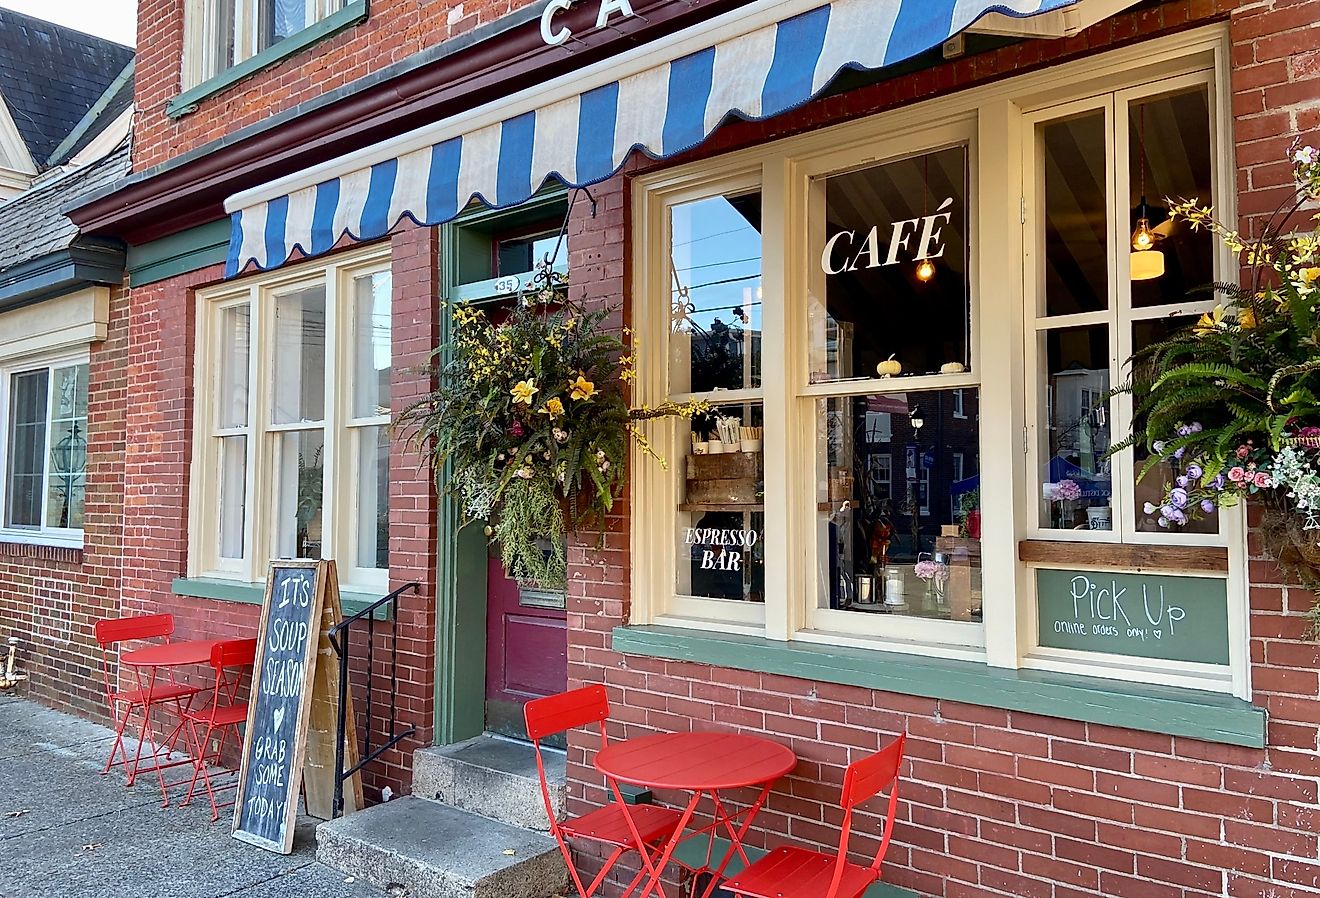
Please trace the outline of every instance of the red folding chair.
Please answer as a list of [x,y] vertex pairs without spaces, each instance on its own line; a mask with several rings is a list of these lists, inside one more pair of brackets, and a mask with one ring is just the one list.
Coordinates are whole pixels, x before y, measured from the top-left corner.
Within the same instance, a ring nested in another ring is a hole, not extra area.
[[[846,772],[841,792],[841,803],[844,815],[838,851],[835,855],[794,847],[779,847],[747,867],[738,875],[722,884],[723,890],[749,898],[856,898],[881,878],[881,866],[892,836],[898,800],[898,772],[903,756],[906,734],[902,733],[883,749],[850,765]],[[847,860],[854,808],[877,794],[890,787],[887,813],[881,842],[873,862],[867,868]]]
[[233,807],[233,801],[223,804],[217,803],[217,793],[237,788],[237,776],[231,782],[218,786],[214,785],[208,762],[219,764],[230,732],[238,736],[238,726],[247,722],[248,702],[238,700],[238,692],[243,680],[242,671],[255,663],[256,638],[219,641],[212,647],[210,664],[214,673],[214,684],[209,702],[202,706],[185,709],[184,716],[187,723],[193,754],[194,771],[182,806],[190,805],[200,778],[212,806],[212,822],[218,819],[220,808]]
[[[127,755],[123,736],[133,712],[141,714],[144,728],[148,717],[148,697],[151,707],[173,703],[179,722],[161,749],[166,755],[174,749],[183,727],[183,714],[188,700],[199,692],[201,688],[175,682],[171,674],[169,681],[151,688],[149,695],[138,685],[123,689],[119,688],[117,674],[111,670],[110,650],[120,643],[156,639],[169,643],[174,630],[174,615],[167,613],[101,620],[94,623],[94,636],[100,648],[105,694],[116,737],[102,776],[119,764],[127,770],[127,784],[132,786],[141,760],[141,741],[133,759]],[[116,761],[116,754],[122,756],[122,760]]]
[[[625,853],[647,851],[642,857],[642,867],[623,894],[630,894],[647,870],[654,855],[650,850],[667,841],[673,834],[682,816],[678,811],[651,805],[625,806],[619,803],[613,803],[578,817],[557,821],[552,803],[542,755],[541,739],[574,728],[598,724],[602,749],[608,744],[605,723],[609,715],[607,694],[604,686],[592,685],[568,692],[531,701],[524,708],[527,733],[535,749],[539,777],[551,832],[559,845],[569,871],[581,898],[591,898],[612,868]],[[585,888],[573,863],[568,843],[570,839],[600,843],[614,848],[590,886]],[[644,845],[636,845],[626,814],[630,819]]]

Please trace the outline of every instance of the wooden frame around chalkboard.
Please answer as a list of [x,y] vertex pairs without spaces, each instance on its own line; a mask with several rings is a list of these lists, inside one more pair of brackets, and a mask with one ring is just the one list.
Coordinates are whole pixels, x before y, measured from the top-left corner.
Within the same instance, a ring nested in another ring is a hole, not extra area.
[[[236,793],[231,834],[235,839],[286,855],[291,853],[302,781],[307,732],[312,706],[312,691],[320,642],[319,633],[323,611],[329,561],[302,560],[278,561],[270,562],[257,636],[258,642],[253,668],[243,750]],[[307,639],[304,655],[302,698],[293,739],[293,756],[287,788],[291,798],[285,805],[285,818],[281,827],[283,838],[280,842],[265,839],[239,829],[246,794],[257,701],[257,689],[266,652],[266,632],[277,569],[316,569],[309,622],[319,631]]]

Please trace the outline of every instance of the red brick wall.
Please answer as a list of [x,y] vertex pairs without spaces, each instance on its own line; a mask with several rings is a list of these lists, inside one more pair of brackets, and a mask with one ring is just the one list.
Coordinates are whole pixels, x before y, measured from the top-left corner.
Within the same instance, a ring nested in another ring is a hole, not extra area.
[[[117,288],[111,294],[107,339],[91,346],[89,372],[88,438],[84,547],[79,550],[0,543],[0,639],[20,639],[19,669],[30,677],[23,689],[30,696],[56,707],[84,715],[106,716],[99,652],[91,630],[96,620],[117,615],[120,584],[120,555],[125,385],[124,351],[126,344],[129,310],[128,292]],[[0,659],[7,646],[0,641]]]
[[167,103],[180,93],[185,0],[141,0],[138,6],[138,34],[152,37],[139,42],[135,79],[134,170],[139,171],[327,92],[526,5],[528,0],[370,0],[368,20],[247,79],[220,94],[202,101],[195,113],[172,120],[165,113]]
[[[762,733],[790,744],[803,763],[772,795],[753,839],[761,845],[785,840],[833,849],[839,827],[838,790],[846,764],[906,728],[911,762],[885,879],[923,894],[949,898],[1125,896],[1132,898],[1296,898],[1320,895],[1317,831],[1320,827],[1320,646],[1304,637],[1312,594],[1286,586],[1253,532],[1250,547],[1253,702],[1269,710],[1268,747],[1258,750],[694,663],[622,656],[610,650],[610,630],[629,619],[627,512],[622,508],[600,550],[594,534],[581,534],[570,552],[569,686],[604,681],[614,702],[612,738],[699,727]],[[1291,128],[1314,131],[1320,124],[1314,52],[1320,2],[1246,4],[1233,16],[1235,132],[1241,175],[1239,204],[1244,220],[1274,207],[1282,182],[1278,166]],[[846,119],[1063,58],[1171,30],[1236,8],[1234,3],[1172,2],[1121,16],[1069,41],[1020,45],[828,100],[771,122],[730,126],[701,151],[702,156]],[[575,216],[574,288],[591,301],[627,302],[626,244],[617,243],[619,220]],[[607,800],[591,764],[591,737],[574,733],[569,752],[570,810],[582,811]],[[592,190],[604,208],[624,208],[628,180],[623,175]],[[876,824],[863,822],[855,848],[874,851]]]

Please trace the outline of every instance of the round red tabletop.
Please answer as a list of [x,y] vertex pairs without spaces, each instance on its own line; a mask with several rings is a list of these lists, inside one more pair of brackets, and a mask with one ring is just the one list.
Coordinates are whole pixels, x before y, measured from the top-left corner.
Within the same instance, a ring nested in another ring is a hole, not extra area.
[[740,734],[709,732],[692,732],[647,736],[614,743],[599,752],[595,760],[595,767],[604,774],[620,781],[649,787],[694,790],[722,789],[764,784],[782,777],[794,768],[797,759],[789,748],[768,739]]
[[183,641],[149,646],[123,654],[120,659],[122,664],[138,667],[167,667],[209,663],[215,640],[201,640],[197,641]]

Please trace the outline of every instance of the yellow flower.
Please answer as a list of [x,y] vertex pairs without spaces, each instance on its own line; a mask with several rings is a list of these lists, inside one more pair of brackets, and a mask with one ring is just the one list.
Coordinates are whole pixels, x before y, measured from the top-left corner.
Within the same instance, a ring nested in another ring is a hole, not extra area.
[[540,390],[535,385],[534,379],[521,381],[515,385],[511,391],[515,404],[521,404],[530,405],[533,397]]
[[590,401],[597,393],[593,382],[586,380],[583,373],[579,372],[577,380],[569,384],[571,398],[575,400],[585,400]]
[[1237,319],[1239,325],[1242,329],[1247,330],[1255,328],[1258,323],[1254,311],[1250,306],[1239,308]]
[[541,413],[546,414],[553,420],[563,415],[564,409],[562,401],[557,398],[552,398],[541,408]]
[[1216,304],[1211,312],[1205,313],[1201,316],[1194,328],[1195,333],[1199,335],[1205,335],[1224,325],[1224,309],[1222,305]]
[[1302,271],[1302,279],[1304,283],[1311,284],[1320,279],[1320,267],[1310,267]]

